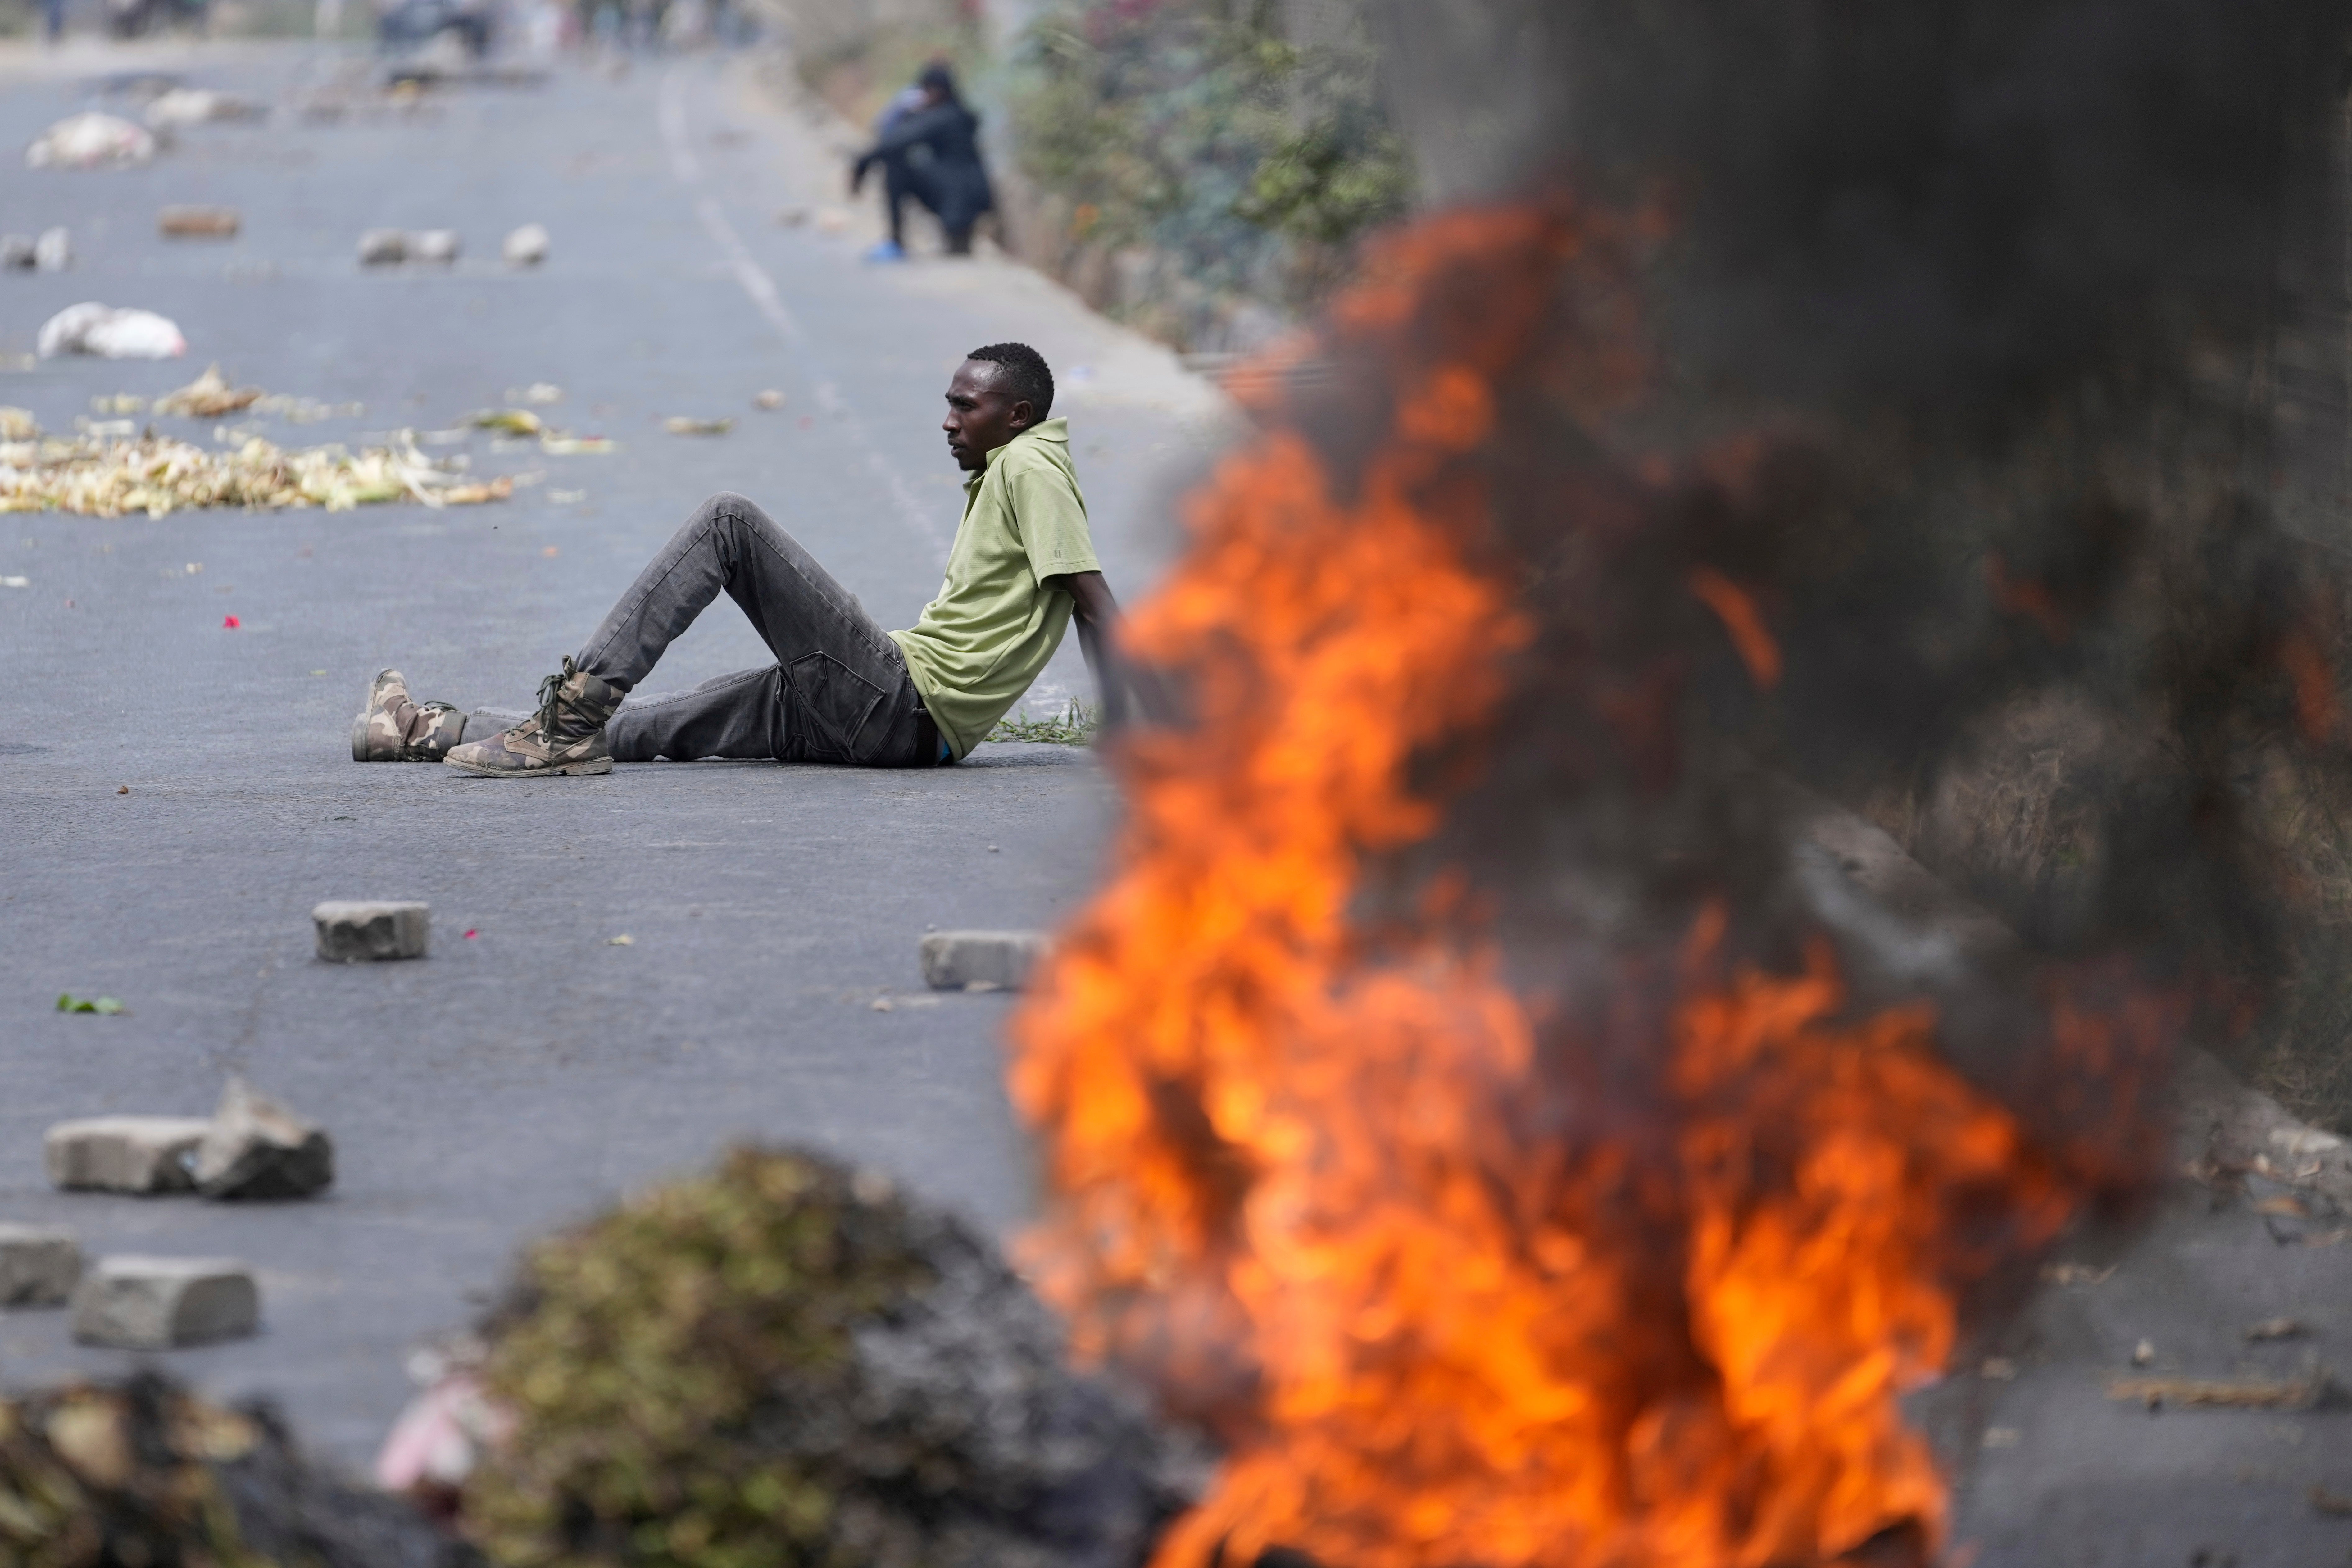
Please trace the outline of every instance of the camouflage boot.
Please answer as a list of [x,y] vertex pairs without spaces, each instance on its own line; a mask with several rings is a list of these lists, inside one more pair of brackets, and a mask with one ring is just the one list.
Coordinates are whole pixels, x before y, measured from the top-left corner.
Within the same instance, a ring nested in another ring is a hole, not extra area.
[[363,710],[355,719],[352,733],[352,757],[359,762],[439,762],[461,740],[468,716],[445,702],[415,703],[407,691],[403,675],[395,669],[384,669],[373,681]]
[[622,701],[624,691],[578,669],[567,656],[562,671],[541,681],[538,713],[523,723],[488,738],[456,747],[443,759],[447,765],[483,776],[509,777],[531,775],[609,773],[613,765],[604,727]]

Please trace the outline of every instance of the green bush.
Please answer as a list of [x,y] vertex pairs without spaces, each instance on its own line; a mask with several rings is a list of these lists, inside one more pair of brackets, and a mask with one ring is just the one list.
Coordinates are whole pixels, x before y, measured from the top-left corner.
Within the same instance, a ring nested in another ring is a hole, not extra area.
[[1374,55],[1361,40],[1301,48],[1282,37],[1267,7],[1215,5],[1213,0],[1097,0],[1047,11],[1024,34],[1012,87],[1012,110],[1024,174],[1042,189],[1062,198],[1071,215],[1067,239],[1115,248],[1145,246],[1174,258],[1185,276],[1213,289],[1250,294],[1292,309],[1309,303],[1328,285],[1329,251],[1403,214],[1411,195],[1408,156],[1378,102]]

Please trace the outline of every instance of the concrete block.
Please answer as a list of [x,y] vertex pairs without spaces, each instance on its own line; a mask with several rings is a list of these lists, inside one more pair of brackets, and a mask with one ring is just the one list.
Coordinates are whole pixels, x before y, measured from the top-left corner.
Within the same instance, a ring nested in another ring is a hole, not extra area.
[[331,901],[319,904],[312,910],[319,957],[332,962],[353,963],[424,957],[429,942],[429,911],[426,903],[393,901]]
[[198,1118],[118,1115],[79,1120],[52,1125],[45,1133],[45,1160],[49,1181],[58,1187],[145,1194],[184,1191],[194,1188],[191,1172],[194,1151],[211,1124]]
[[258,1325],[258,1293],[248,1269],[236,1260],[125,1255],[102,1258],[86,1272],[73,1293],[73,1333],[81,1342],[130,1349],[165,1349],[252,1334]]
[[232,1079],[196,1152],[193,1173],[199,1193],[213,1198],[291,1198],[308,1196],[327,1187],[333,1180],[333,1150],[326,1132],[278,1102],[250,1089],[241,1079]]
[[82,1258],[74,1234],[68,1229],[0,1223],[0,1306],[53,1306],[65,1304],[82,1271]]
[[978,990],[1019,989],[1024,985],[1036,963],[1050,952],[1051,939],[1043,932],[1013,931],[930,931],[920,940],[919,957],[924,982],[933,988]]

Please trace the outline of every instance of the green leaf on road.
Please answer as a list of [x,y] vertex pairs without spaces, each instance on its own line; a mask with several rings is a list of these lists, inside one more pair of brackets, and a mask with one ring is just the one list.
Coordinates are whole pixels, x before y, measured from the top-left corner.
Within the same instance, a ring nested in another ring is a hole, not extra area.
[[111,1015],[121,1014],[125,1011],[124,1005],[117,999],[108,996],[101,996],[92,999],[77,998],[68,993],[60,993],[57,1004],[57,1010],[65,1013]]

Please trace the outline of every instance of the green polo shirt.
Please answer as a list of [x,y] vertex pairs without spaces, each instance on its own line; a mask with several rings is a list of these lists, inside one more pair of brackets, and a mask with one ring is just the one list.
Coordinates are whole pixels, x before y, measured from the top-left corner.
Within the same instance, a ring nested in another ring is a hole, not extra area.
[[986,456],[985,468],[966,479],[966,503],[940,590],[912,629],[891,633],[943,738],[959,759],[967,754],[1034,681],[1060,645],[1075,604],[1069,593],[1042,587],[1047,577],[1101,569],[1093,550],[1085,505],[1069,457],[1066,420],[1046,419]]

